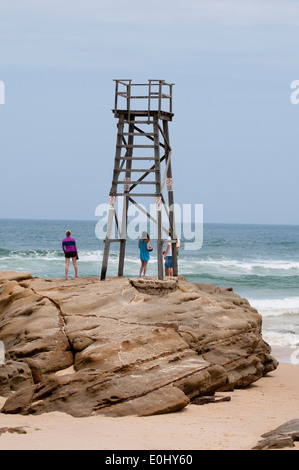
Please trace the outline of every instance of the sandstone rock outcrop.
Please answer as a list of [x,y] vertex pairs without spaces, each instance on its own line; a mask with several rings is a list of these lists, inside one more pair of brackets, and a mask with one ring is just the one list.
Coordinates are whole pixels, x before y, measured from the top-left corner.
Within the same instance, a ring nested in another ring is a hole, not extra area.
[[294,441],[299,441],[299,419],[294,419],[285,423],[272,431],[266,433],[261,436],[263,439],[252,449],[255,450],[281,449],[287,447],[295,447]]
[[[93,414],[116,416],[131,414],[142,416],[179,410],[187,405],[191,399],[238,387],[244,387],[276,368],[278,363],[271,355],[270,347],[262,338],[262,319],[258,312],[229,288],[221,288],[206,284],[189,283],[183,278],[149,279],[112,278],[102,282],[97,277],[68,280],[33,278],[29,275],[2,272],[0,276],[0,340],[5,343],[6,363],[0,367],[0,394],[10,395],[1,411],[5,413],[41,413],[51,411],[63,411],[75,416],[89,416]],[[10,382],[7,367],[14,362],[24,365],[23,380]],[[5,384],[1,385],[1,374],[6,376]]]

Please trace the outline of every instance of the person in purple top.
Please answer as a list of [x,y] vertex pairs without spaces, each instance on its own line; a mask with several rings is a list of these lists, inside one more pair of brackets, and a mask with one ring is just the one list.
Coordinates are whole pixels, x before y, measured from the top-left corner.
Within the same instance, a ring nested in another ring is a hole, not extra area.
[[75,272],[75,277],[78,277],[78,269],[77,265],[78,253],[76,245],[75,239],[71,237],[71,232],[68,230],[66,233],[66,238],[63,239],[62,244],[62,248],[65,255],[65,259],[66,263],[65,268],[65,279],[67,279],[68,275],[70,260],[71,258],[72,260]]

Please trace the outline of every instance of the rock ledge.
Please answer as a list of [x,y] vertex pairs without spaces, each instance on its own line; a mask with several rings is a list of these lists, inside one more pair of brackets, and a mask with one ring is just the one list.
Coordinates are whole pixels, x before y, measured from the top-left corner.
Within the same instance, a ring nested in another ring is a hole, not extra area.
[[180,277],[160,281],[154,278],[145,279],[111,278],[101,282],[98,278],[82,278],[70,280],[33,278],[27,273],[0,272],[0,340],[5,343],[6,361],[0,368],[0,395],[8,396],[1,413],[38,414],[51,411],[62,411],[75,416],[88,416],[96,414],[111,416],[137,415],[143,416],[180,410],[197,397],[211,395],[218,391],[232,390],[237,387],[245,387],[277,367],[278,363],[271,355],[270,347],[262,338],[262,319],[258,312],[229,288],[221,288],[206,284],[191,283]]

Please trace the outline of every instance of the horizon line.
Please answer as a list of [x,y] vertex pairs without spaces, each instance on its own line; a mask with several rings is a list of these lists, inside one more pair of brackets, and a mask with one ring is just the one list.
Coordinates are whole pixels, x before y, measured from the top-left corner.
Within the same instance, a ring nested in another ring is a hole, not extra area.
[[[0,217],[0,222],[1,220],[24,221],[30,221],[59,222],[96,222],[97,220],[96,215],[94,219],[64,219],[48,218],[50,219],[42,218],[29,218],[7,217]],[[299,224],[293,223],[273,223],[244,222],[203,222],[203,225],[209,225],[207,224],[216,225],[249,225],[270,226],[292,226],[297,227]]]

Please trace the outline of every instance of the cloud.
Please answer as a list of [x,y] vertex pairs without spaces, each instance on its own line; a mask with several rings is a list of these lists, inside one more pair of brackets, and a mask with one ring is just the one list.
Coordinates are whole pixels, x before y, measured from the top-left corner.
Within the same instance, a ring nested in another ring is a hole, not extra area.
[[299,19],[299,5],[297,0],[203,0],[151,0],[150,4],[144,0],[63,0],[14,0],[2,0],[0,6],[0,14],[10,13],[23,15],[24,12],[29,12],[32,17],[47,18],[59,21],[66,21],[95,22],[99,24],[145,24],[171,26],[176,26],[183,23],[212,21],[211,22],[238,26],[246,24],[257,24],[261,22],[274,22],[298,25]]
[[150,60],[161,62],[179,60],[194,53],[254,54],[258,56],[290,45],[295,50],[295,43],[291,44],[288,28],[297,27],[299,22],[299,4],[292,0],[183,0],[151,0],[151,2],[139,0],[2,0],[0,4],[0,61],[2,66],[79,67],[93,67],[104,68],[113,64],[124,66],[135,67]]

